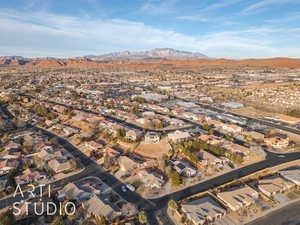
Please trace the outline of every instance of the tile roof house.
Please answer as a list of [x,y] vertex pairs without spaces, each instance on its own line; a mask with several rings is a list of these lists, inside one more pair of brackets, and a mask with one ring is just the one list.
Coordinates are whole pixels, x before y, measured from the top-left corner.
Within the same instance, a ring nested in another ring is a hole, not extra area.
[[203,141],[208,143],[209,144],[213,145],[217,145],[224,142],[224,139],[222,137],[218,137],[213,135],[203,134],[204,135],[200,135],[198,138]]
[[187,163],[187,162],[179,160],[174,160],[172,161],[173,167],[180,175],[183,175],[187,177],[192,177],[196,175],[197,174],[197,170]]
[[217,194],[217,197],[223,201],[232,211],[236,211],[244,207],[246,207],[254,203],[257,198],[258,200],[259,195],[257,191],[256,191],[252,188],[248,186],[245,186],[241,187],[235,187],[221,192]]
[[28,168],[24,171],[23,171],[22,175],[18,176],[15,177],[15,179],[16,183],[21,185],[28,184],[34,182],[39,182],[39,181],[47,178],[46,172],[45,174],[44,172],[37,170]]
[[237,125],[233,124],[231,124],[223,123],[222,128],[225,132],[232,133],[241,133],[243,129],[241,129],[243,128]]
[[151,144],[158,143],[160,140],[160,134],[155,132],[147,132],[145,136],[145,143],[147,143]]
[[16,159],[7,159],[1,160],[0,158],[0,175],[6,174],[10,171],[18,168],[18,167],[20,163],[20,161]]
[[62,114],[66,112],[67,110],[68,109],[64,106],[59,105],[55,105],[54,107],[53,105],[53,109],[57,112]]
[[223,164],[224,160],[221,159],[211,153],[208,152],[204,150],[200,150],[197,154],[198,154],[201,160],[201,163],[205,165],[216,165],[221,164],[219,165]]
[[223,125],[224,124],[220,121],[219,120],[207,119],[206,121],[208,124],[213,126],[217,128],[221,128]]
[[272,177],[267,177],[263,178],[258,181],[258,189],[263,193],[269,197],[271,197],[279,193],[282,193],[290,189],[294,186],[294,184],[290,182],[279,176],[270,176]]
[[85,200],[90,199],[88,198],[92,195],[90,194],[92,193],[86,192],[77,187],[77,185],[73,183],[68,183],[63,189],[58,192],[58,198],[73,199],[80,203]]
[[274,135],[271,135],[267,137],[265,137],[264,141],[266,144],[275,148],[284,148],[288,147],[289,143],[289,137],[286,135],[276,134],[272,134]]
[[48,161],[48,168],[52,170],[56,173],[59,173],[67,171],[72,169],[73,167],[73,166],[70,161],[62,158],[55,158]]
[[107,146],[102,150],[103,152],[103,153],[112,158],[118,158],[121,154],[120,152],[112,148],[112,147]]
[[250,149],[241,145],[230,142],[223,145],[223,146],[225,149],[231,151],[229,152],[239,153],[244,159],[248,159],[250,154]]
[[300,169],[298,168],[294,168],[296,169],[290,169],[279,171],[279,174],[287,180],[288,180],[294,183],[299,186],[300,186]]
[[190,201],[191,202],[183,203],[181,206],[182,211],[186,216],[189,221],[194,225],[202,225],[207,224],[216,220],[217,219],[219,219],[226,214],[226,211],[222,205],[220,204],[211,197],[209,196],[205,196],[198,199]]
[[192,137],[191,136],[188,132],[186,132],[178,130],[174,131],[176,132],[168,133],[168,137],[170,141],[174,142],[174,143],[187,140]]
[[90,199],[83,203],[83,207],[86,211],[87,212],[87,216],[89,217],[93,215],[97,217],[98,216],[105,216],[109,221],[113,221],[114,220],[118,217],[122,215],[122,214],[118,208],[101,198],[97,195],[93,195]]
[[139,171],[138,175],[142,180],[145,186],[150,188],[153,189],[157,188],[157,189],[161,188],[164,184],[165,183],[162,177],[156,175],[156,174],[148,172],[145,168],[144,170]]
[[103,148],[103,145],[97,142],[93,141],[88,141],[90,142],[85,142],[85,146],[93,150],[99,150]]
[[264,140],[264,135],[265,134],[254,131],[250,131],[248,132],[244,132],[244,135],[248,135],[252,137],[253,139],[261,141]]
[[125,138],[128,140],[135,141],[141,138],[142,136],[142,132],[138,130],[135,130],[131,129],[127,131],[126,134]]

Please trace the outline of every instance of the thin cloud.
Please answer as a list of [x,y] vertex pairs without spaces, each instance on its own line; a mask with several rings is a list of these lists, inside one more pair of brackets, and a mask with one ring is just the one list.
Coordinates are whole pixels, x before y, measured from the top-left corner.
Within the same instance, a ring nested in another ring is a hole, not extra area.
[[247,7],[242,10],[241,13],[242,14],[246,14],[255,13],[261,10],[263,10],[267,8],[268,6],[273,5],[278,5],[290,3],[294,3],[299,4],[300,2],[300,0],[261,0],[253,4],[251,4]]
[[208,22],[209,20],[210,19],[197,15],[189,15],[187,16],[177,16],[176,19],[189,21],[198,22]]
[[288,13],[286,16],[274,19],[271,19],[265,20],[265,22],[273,24],[279,24],[291,22],[299,22],[300,20],[300,12],[295,12],[293,13]]
[[160,1],[156,0],[147,0],[142,6],[139,10],[139,12],[151,14],[172,14],[177,12],[177,8],[175,7],[176,3],[180,0],[164,0]]
[[208,11],[222,8],[231,6],[232,5],[236,4],[242,1],[243,0],[223,0],[225,1],[218,2],[210,5],[200,10],[203,11]]

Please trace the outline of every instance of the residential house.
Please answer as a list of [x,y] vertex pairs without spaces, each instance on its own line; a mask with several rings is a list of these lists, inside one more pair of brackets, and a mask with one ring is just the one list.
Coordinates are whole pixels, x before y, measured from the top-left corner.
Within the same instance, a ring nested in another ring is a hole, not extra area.
[[97,195],[93,195],[90,199],[84,202],[83,205],[84,210],[86,210],[87,217],[93,216],[98,217],[103,216],[109,220],[111,222],[115,220],[117,218],[122,215],[122,214],[119,208],[112,204],[108,201],[104,199]]
[[213,135],[205,134],[201,135],[198,138],[203,141],[211,145],[216,145],[220,144],[224,142],[224,139],[222,137],[218,137]]
[[240,133],[241,133],[243,129],[241,128],[243,127],[237,126],[239,125],[231,124],[223,123],[221,127],[221,129],[227,133],[235,134]]
[[154,118],[156,114],[155,113],[155,112],[150,111],[146,111],[142,113],[142,116],[146,118],[150,118],[148,119]]
[[179,174],[187,177],[192,177],[196,175],[197,174],[197,170],[190,165],[190,164],[185,161],[179,160],[171,160],[173,167]]
[[249,132],[244,132],[244,135],[249,136],[253,139],[259,141],[263,141],[264,139],[264,135],[265,134],[254,131],[247,131]]
[[178,115],[183,113],[184,112],[184,108],[178,108],[174,109],[171,111],[174,115]]
[[43,122],[47,125],[46,126],[50,127],[55,124],[55,121],[54,120],[50,120],[48,119]]
[[137,121],[137,122],[143,125],[150,123],[150,120],[146,118],[139,118],[135,120]]
[[143,169],[138,172],[138,176],[140,177],[143,182],[146,188],[147,187],[148,187],[152,189],[157,189],[161,188],[164,184],[165,182],[163,178],[163,177],[158,174],[151,172],[150,173],[147,169]]
[[128,140],[135,141],[139,140],[142,136],[142,132],[138,130],[131,129],[127,131],[126,134],[125,138]]
[[293,183],[290,182],[279,176],[274,175],[274,176],[267,177],[263,178],[258,181],[258,189],[263,193],[269,197],[271,197],[279,193],[282,193],[290,189],[294,186]]
[[13,170],[17,169],[20,163],[20,161],[16,159],[0,159],[0,175],[3,175],[8,173]]
[[295,184],[299,186],[300,186],[300,169],[298,168],[288,168],[288,169],[280,171],[279,170],[279,174],[287,180],[294,183]]
[[29,169],[24,170],[22,174],[22,175],[14,177],[17,184],[22,185],[40,181],[47,178],[47,175],[43,172],[35,169],[31,169],[27,168]]
[[289,143],[289,137],[287,135],[283,134],[275,133],[276,134],[272,134],[265,138],[264,141],[266,144],[275,148],[284,148],[288,147]]
[[220,158],[219,158],[211,153],[208,152],[204,150],[200,150],[197,154],[198,154],[202,164],[205,166],[222,166],[224,164],[224,160],[223,160]]
[[85,144],[85,148],[86,147],[94,151],[95,151],[99,150],[103,148],[103,145],[97,142],[93,141],[87,141],[89,142],[85,142],[84,146]]
[[227,190],[222,191],[217,194],[217,197],[223,201],[232,211],[236,211],[255,203],[259,196],[258,192],[256,191],[252,188],[246,185],[245,186],[239,187],[234,187]]
[[65,199],[72,199],[76,200],[77,203],[80,203],[84,201],[89,199],[91,197],[91,193],[83,191],[83,190],[79,188],[76,184],[72,183],[68,183],[63,189],[58,192],[58,199],[62,200]]
[[171,118],[167,120],[169,121],[168,122],[172,125],[179,126],[183,126],[185,123],[181,120],[175,118]]
[[182,131],[178,130],[174,131],[176,132],[168,133],[168,139],[173,142],[175,143],[187,140],[191,138],[191,135],[187,132]]
[[194,225],[202,225],[214,222],[214,221],[223,217],[226,213],[226,211],[222,205],[216,201],[211,197],[207,195],[198,199],[187,202],[182,204],[181,207],[182,211],[186,216],[189,221]]
[[61,105],[56,105],[52,107],[55,111],[61,114],[65,113],[67,110],[67,108]]
[[211,125],[216,128],[220,128],[224,125],[223,124],[222,122],[218,120],[214,120],[209,118],[206,118],[206,121],[208,125]]
[[160,140],[160,134],[155,132],[147,132],[145,136],[145,143],[147,143],[151,144],[158,143]]
[[64,136],[68,137],[69,136],[74,135],[72,134],[76,134],[80,132],[80,129],[78,128],[73,127],[69,126],[63,126]]
[[69,160],[62,158],[55,158],[48,161],[48,168],[55,172],[56,174],[59,173],[65,172],[73,169],[73,165],[72,164]]
[[241,155],[244,160],[248,160],[250,155],[250,149],[241,145],[230,142],[229,142],[225,144],[224,143],[223,148],[224,148],[229,151],[233,153],[237,153]]
[[112,147],[107,146],[102,150],[104,154],[111,158],[115,158],[114,159],[118,158],[121,154],[120,152],[112,148]]

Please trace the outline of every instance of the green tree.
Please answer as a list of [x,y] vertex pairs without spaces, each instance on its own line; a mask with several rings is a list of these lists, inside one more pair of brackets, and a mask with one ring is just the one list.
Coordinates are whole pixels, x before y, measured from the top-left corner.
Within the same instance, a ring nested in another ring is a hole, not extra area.
[[215,130],[211,128],[208,130],[208,134],[213,135],[214,135],[215,131]]
[[210,129],[210,125],[206,123],[202,125],[202,128],[206,130],[209,130]]
[[119,128],[117,131],[117,138],[120,139],[124,138],[126,134],[126,130],[123,128]]
[[224,137],[226,140],[231,141],[232,141],[232,137],[228,134],[225,134]]
[[174,186],[179,186],[181,184],[181,180],[180,176],[178,172],[174,170],[172,170],[169,176],[170,180],[171,180],[171,184]]
[[146,215],[144,211],[140,211],[142,212],[139,212],[138,217],[139,223],[144,224],[146,224],[148,220]]
[[133,98],[133,102],[134,101],[141,103],[145,103],[147,101],[142,97],[137,96]]
[[169,209],[173,211],[177,210],[178,209],[178,205],[176,201],[172,200],[171,199],[168,203],[168,209]]
[[238,165],[242,164],[244,160],[243,159],[242,155],[238,153],[232,153],[229,157],[231,161],[232,159],[233,163],[238,164]]

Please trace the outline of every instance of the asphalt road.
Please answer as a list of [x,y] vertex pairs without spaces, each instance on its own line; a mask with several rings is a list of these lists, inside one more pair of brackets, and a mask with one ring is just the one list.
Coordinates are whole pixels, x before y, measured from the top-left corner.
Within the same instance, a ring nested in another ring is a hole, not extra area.
[[248,225],[300,225],[300,201],[298,201],[276,210],[270,213],[265,216],[258,219],[252,222],[247,224]]
[[[88,176],[93,175],[97,176],[110,186],[125,199],[130,202],[137,204],[141,208],[145,210],[148,216],[150,224],[158,224],[157,217],[165,224],[174,224],[168,217],[165,210],[166,210],[167,204],[170,199],[179,200],[186,198],[190,196],[210,189],[226,183],[254,173],[260,170],[294,160],[300,159],[300,152],[281,154],[285,156],[280,158],[278,154],[267,152],[267,156],[265,160],[260,162],[249,165],[243,168],[231,171],[227,173],[181,190],[164,196],[159,198],[149,200],[143,198],[135,192],[128,191],[125,193],[122,192],[121,187],[123,184],[112,175],[106,172],[94,162],[63,138],[58,137],[59,143],[69,151],[76,157],[80,159],[83,165],[87,167],[87,174],[82,174],[74,175],[74,177],[67,178],[57,182],[58,186],[59,185],[78,179],[82,176]],[[300,133],[300,131],[271,123],[251,118],[252,120],[266,125],[295,133]],[[10,199],[0,200],[0,208],[2,208],[10,205],[16,199]],[[204,108],[223,113],[226,112],[214,107],[200,104],[197,104]],[[128,124],[122,120],[112,117],[111,119],[122,124],[127,125],[131,128],[131,124]],[[78,109],[92,113],[96,113],[88,110]],[[48,132],[48,136],[54,136],[50,132]]]

